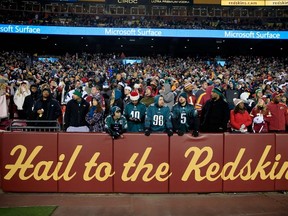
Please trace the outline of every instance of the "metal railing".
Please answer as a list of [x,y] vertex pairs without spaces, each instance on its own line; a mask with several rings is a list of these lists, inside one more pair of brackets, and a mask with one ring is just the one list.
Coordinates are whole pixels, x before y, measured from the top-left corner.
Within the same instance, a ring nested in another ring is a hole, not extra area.
[[9,131],[14,132],[12,131],[30,132],[57,132],[61,131],[61,126],[57,120],[40,120],[42,121],[36,120],[12,120],[9,126]]

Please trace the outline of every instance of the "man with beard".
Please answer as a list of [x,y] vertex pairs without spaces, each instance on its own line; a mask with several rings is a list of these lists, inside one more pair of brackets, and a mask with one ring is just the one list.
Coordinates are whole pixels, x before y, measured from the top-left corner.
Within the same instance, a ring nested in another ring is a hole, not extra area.
[[[57,119],[61,114],[61,108],[57,100],[53,99],[51,96],[51,94],[50,89],[46,88],[45,87],[42,91],[42,96],[40,99],[39,98],[35,104],[34,109],[33,111],[35,115],[37,120],[57,120]],[[54,126],[54,124],[40,123],[36,125],[43,126]]]
[[201,131],[206,132],[214,132],[212,133],[226,132],[227,130],[227,124],[229,120],[230,116],[228,103],[224,100],[223,95],[221,89],[215,87],[212,91],[211,95],[211,99],[207,101],[204,105],[202,109],[201,120]]
[[192,135],[192,136],[197,137],[198,137],[199,133],[198,134],[199,128],[199,122],[198,113],[196,109],[195,109],[193,105],[187,103],[187,95],[184,91],[179,95],[178,99],[178,103],[175,104],[172,108],[172,120],[174,131],[176,131],[179,136],[181,136],[185,133],[190,131],[193,130]]
[[267,108],[270,112],[272,117],[270,118],[269,123],[269,132],[276,132],[274,133],[281,132],[285,132],[285,126],[288,125],[288,111],[287,106],[283,103],[279,102],[281,101],[281,94],[277,92],[274,92],[272,95],[272,100],[267,106]]
[[[26,119],[29,120],[35,120],[36,117],[34,111],[33,113],[34,107],[39,97],[38,90],[38,88],[36,84],[32,84],[30,87],[30,90],[31,94],[25,97],[23,107],[23,109],[26,113]],[[27,123],[28,126],[32,126],[35,124],[31,123]]]
[[159,95],[157,95],[154,99],[154,103],[150,105],[147,109],[146,115],[145,118],[145,136],[149,136],[151,132],[166,132],[168,136],[172,136],[173,134],[171,118],[170,110],[168,106],[166,106],[164,100],[163,96]]

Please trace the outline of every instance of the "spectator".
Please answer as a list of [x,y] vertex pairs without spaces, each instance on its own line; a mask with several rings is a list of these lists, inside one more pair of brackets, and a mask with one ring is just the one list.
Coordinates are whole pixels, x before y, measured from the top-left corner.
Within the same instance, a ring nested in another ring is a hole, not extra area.
[[267,106],[262,98],[260,98],[259,100],[258,98],[258,102],[256,105],[252,110],[250,114],[250,115],[252,118],[252,129],[253,133],[267,133],[268,131],[268,122],[270,121],[271,115],[270,111],[267,108]]
[[195,95],[195,101],[197,101],[200,95],[206,92],[207,86],[208,88],[208,83],[206,79],[202,79],[201,81],[200,79],[201,88],[197,90],[196,94]]
[[178,103],[175,104],[172,109],[172,118],[173,128],[176,133],[180,136],[185,135],[183,134],[192,131],[192,135],[197,138],[199,134],[199,119],[197,110],[195,109],[193,105],[187,103],[187,94],[183,91],[178,97]]
[[125,98],[123,100],[123,106],[125,110],[126,105],[131,102],[130,98],[130,94],[132,90],[130,86],[125,86],[124,91]]
[[267,106],[268,110],[270,111],[272,116],[269,122],[269,132],[276,132],[274,133],[280,132],[280,133],[285,131],[286,128],[285,128],[288,124],[288,110],[286,104],[280,103],[281,97],[280,93],[276,92],[274,92],[272,96],[272,100]]
[[143,103],[139,102],[139,93],[135,91],[132,91],[130,97],[131,102],[126,105],[124,112],[124,116],[126,117],[128,125],[127,131],[130,132],[143,132],[144,130],[144,123],[145,119],[146,107]]
[[100,100],[95,97],[93,97],[90,103],[91,103],[89,111],[86,115],[85,119],[89,125],[89,128],[90,132],[100,132],[104,131],[104,112],[101,105]]
[[252,120],[244,105],[244,102],[240,99],[234,98],[234,103],[235,107],[233,111],[232,109],[230,112],[230,117],[231,131],[233,132],[244,133],[248,132],[248,125],[249,127],[252,123]]
[[90,94],[86,97],[86,101],[90,103],[91,101],[92,103],[92,99],[94,98],[98,99],[97,100],[101,105],[102,110],[105,111],[105,100],[100,91],[100,90],[99,86],[93,86],[91,89],[91,90]]
[[115,106],[119,107],[122,112],[123,108],[123,104],[122,95],[121,91],[115,88],[116,89],[113,89],[111,96],[109,100],[108,107],[106,108],[107,110],[106,114],[108,114],[108,112],[111,108]]
[[[57,119],[61,114],[61,108],[59,102],[56,100],[51,96],[51,92],[49,88],[44,88],[42,91],[42,97],[40,97],[36,102],[33,111],[35,114],[36,120],[42,121],[49,120],[57,120]],[[37,123],[38,126],[46,126],[48,125],[55,126],[55,124],[51,123],[52,124],[46,123]]]
[[235,99],[233,98],[235,98],[239,99],[240,97],[239,91],[237,90],[233,81],[230,81],[228,87],[227,85],[227,89],[224,94],[227,100],[229,107],[230,111],[231,110],[235,108],[233,100]]
[[116,106],[113,106],[111,109],[110,115],[108,115],[105,119],[105,129],[108,134],[113,138],[111,139],[117,139],[124,136],[122,135],[127,129],[127,121],[124,115],[121,114],[121,110],[120,107]]
[[[35,113],[33,111],[36,103],[39,98],[38,90],[38,86],[36,84],[32,84],[30,87],[30,90],[31,94],[25,97],[24,103],[23,106],[23,110],[25,110],[26,118],[28,120],[35,120],[36,118]],[[43,98],[43,94],[42,92],[42,96]]]
[[26,96],[30,95],[30,91],[28,86],[28,82],[26,81],[22,81],[14,96],[14,103],[16,104],[18,113],[18,118],[21,119],[26,119],[25,110],[24,112],[23,107],[24,101]]
[[65,103],[67,103],[71,100],[73,99],[74,91],[76,91],[76,90],[80,92],[82,96],[83,100],[84,98],[85,100],[88,95],[87,93],[81,85],[81,81],[77,80],[75,83],[75,88],[71,90],[66,94]]
[[7,118],[8,116],[8,111],[7,94],[7,85],[6,80],[4,80],[0,75],[0,121],[1,123],[1,119]]
[[145,122],[145,136],[149,136],[151,132],[166,132],[168,136],[172,136],[173,134],[170,110],[165,104],[163,96],[159,95],[157,95],[154,99],[154,104],[151,104],[148,108],[146,113]]
[[162,88],[159,92],[161,96],[162,94],[165,104],[169,107],[170,111],[171,111],[174,104],[174,95],[171,89],[171,87],[169,83],[164,83]]
[[197,101],[196,102],[195,107],[201,117],[202,108],[206,102],[210,99],[211,99],[211,94],[214,87],[212,86],[208,86],[205,91],[204,93],[203,93],[199,96]]
[[245,92],[247,91],[243,92],[240,94],[240,98],[244,103],[244,105],[248,113],[250,113],[255,105],[255,101],[254,100],[250,98],[250,92]]
[[149,107],[154,101],[154,97],[152,95],[152,88],[151,86],[147,86],[145,91],[145,95],[144,96],[140,101],[142,103],[147,107]]
[[211,95],[211,99],[207,101],[204,105],[202,109],[201,120],[201,130],[204,132],[215,132],[213,133],[222,132],[226,132],[227,130],[227,124],[229,120],[229,108],[228,103],[222,98],[224,97],[221,90],[218,88],[214,88],[212,91]]
[[64,129],[68,132],[89,132],[88,124],[85,119],[87,112],[88,114],[89,108],[89,103],[85,100],[82,97],[82,93],[78,90],[76,89],[73,93],[73,99],[68,102],[66,108],[66,110],[64,118]]
[[263,98],[263,90],[260,88],[259,88],[255,90],[255,106],[258,102],[258,100]]
[[192,91],[193,89],[193,84],[190,82],[188,82],[184,84],[184,90],[183,88],[184,92],[188,93],[187,94],[187,103],[192,104],[190,105],[194,105],[196,103],[195,98],[195,94],[194,96]]

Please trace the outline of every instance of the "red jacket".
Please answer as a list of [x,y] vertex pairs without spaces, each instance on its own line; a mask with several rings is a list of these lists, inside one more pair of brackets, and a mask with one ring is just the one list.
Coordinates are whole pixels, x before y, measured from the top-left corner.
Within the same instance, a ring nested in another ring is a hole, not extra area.
[[285,125],[288,125],[288,111],[287,106],[283,103],[279,103],[277,104],[273,102],[270,102],[267,106],[267,107],[271,113],[272,116],[269,121],[269,130],[274,130],[285,131]]
[[231,110],[230,113],[230,123],[232,128],[238,130],[240,130],[241,125],[243,124],[247,127],[245,128],[246,130],[248,126],[252,124],[252,119],[248,112],[247,113],[246,109],[244,113],[236,113],[235,115],[234,110]]
[[[267,133],[268,131],[268,123],[272,117],[270,111],[269,112],[268,108],[264,110],[259,110],[256,105],[252,110],[250,114],[250,115],[252,119],[252,131],[255,133]],[[263,116],[263,118],[264,122],[257,122],[257,118],[259,118],[259,116]]]

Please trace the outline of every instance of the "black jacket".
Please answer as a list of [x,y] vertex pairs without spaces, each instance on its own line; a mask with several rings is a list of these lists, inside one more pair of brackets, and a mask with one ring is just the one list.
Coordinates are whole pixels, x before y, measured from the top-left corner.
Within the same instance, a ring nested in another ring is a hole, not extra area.
[[67,104],[64,118],[65,128],[66,129],[70,126],[78,127],[83,126],[88,126],[88,124],[85,119],[85,117],[89,110],[89,103],[83,99],[82,99],[80,103],[79,104],[76,100],[72,99]]
[[227,124],[230,118],[230,113],[228,103],[221,98],[219,100],[215,101],[211,99],[207,101],[204,105],[202,109],[201,120],[201,131],[206,132],[226,132],[227,130]]
[[28,120],[35,120],[36,116],[34,112],[34,107],[36,103],[39,98],[38,99],[38,94],[36,93],[31,93],[30,95],[26,96],[24,102],[23,106],[23,110],[25,111],[27,121]]
[[[57,119],[62,113],[61,108],[57,100],[56,100],[51,97],[46,100],[48,101],[43,101],[43,98],[38,99],[36,103],[35,102],[34,110],[33,110],[35,114],[37,120],[57,120]],[[44,112],[42,116],[40,117],[38,113],[36,112],[40,109],[44,109]]]

